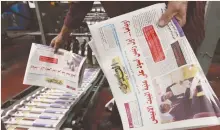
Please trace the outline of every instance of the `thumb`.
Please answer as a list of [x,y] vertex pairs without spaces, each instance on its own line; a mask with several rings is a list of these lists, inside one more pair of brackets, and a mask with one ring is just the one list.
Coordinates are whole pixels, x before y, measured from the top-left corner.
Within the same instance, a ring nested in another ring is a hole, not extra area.
[[159,20],[158,26],[159,25],[161,27],[163,27],[168,24],[177,13],[176,11],[171,8],[167,8],[167,9],[164,14],[163,14]]
[[54,37],[51,41],[50,46],[53,47],[55,46],[57,37],[58,36]]
[[51,47],[54,47],[55,41],[55,39],[53,39],[50,44]]
[[57,53],[59,48],[59,44],[57,43],[55,43],[54,49],[55,47],[54,53]]

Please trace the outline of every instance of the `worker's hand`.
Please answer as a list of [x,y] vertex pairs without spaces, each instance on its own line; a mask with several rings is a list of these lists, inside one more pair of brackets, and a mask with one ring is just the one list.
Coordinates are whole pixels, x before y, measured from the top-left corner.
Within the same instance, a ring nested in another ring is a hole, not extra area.
[[58,50],[62,43],[63,44],[65,42],[65,38],[64,37],[61,33],[59,34],[54,38],[52,40],[50,46],[54,47],[55,51],[56,54]]
[[165,12],[161,17],[158,24],[160,27],[164,27],[166,25],[171,21],[174,16],[182,28],[184,26],[186,22],[187,6],[188,2],[186,1],[170,1],[169,3],[168,1],[168,5],[167,8]]

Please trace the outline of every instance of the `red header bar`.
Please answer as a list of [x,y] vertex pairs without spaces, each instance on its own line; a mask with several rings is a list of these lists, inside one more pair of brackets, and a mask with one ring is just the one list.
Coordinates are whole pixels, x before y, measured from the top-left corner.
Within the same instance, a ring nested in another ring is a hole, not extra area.
[[58,63],[58,59],[50,57],[42,56],[40,56],[39,59],[39,61],[50,63],[58,64],[56,63]]

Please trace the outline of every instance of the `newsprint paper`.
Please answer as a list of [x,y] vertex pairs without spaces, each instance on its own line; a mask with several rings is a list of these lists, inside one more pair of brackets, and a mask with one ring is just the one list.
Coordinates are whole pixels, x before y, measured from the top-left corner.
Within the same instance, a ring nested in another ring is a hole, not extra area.
[[78,55],[62,49],[59,49],[58,53],[55,54],[53,48],[45,45],[40,44],[32,43],[31,51],[30,52],[28,61],[25,74],[23,83],[29,85],[34,85],[46,87],[51,88],[55,88],[66,91],[72,93],[77,93],[77,89],[81,84],[83,75],[85,68],[85,60],[87,59]]
[[158,4],[135,11],[89,26],[93,39],[94,40],[89,43],[109,83],[120,114],[124,130],[147,130],[182,129],[195,128],[216,125],[220,125],[218,118],[220,114],[219,106],[219,101],[216,96],[206,78],[190,45],[185,36],[183,31],[174,18],[167,26],[160,28],[157,24],[160,17],[165,11],[165,4]]

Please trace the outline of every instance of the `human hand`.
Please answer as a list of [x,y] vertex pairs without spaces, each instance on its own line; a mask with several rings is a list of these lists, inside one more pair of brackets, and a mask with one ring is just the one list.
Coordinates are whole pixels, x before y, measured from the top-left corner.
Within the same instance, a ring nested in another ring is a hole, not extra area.
[[64,37],[61,33],[59,34],[54,38],[52,40],[50,46],[55,48],[55,52],[56,54],[61,44],[63,44],[65,42],[65,38]]
[[187,8],[188,2],[186,1],[169,1],[168,4],[167,8],[165,12],[161,17],[158,24],[160,27],[164,27],[165,26],[171,21],[174,16],[182,28],[185,25],[186,21]]

